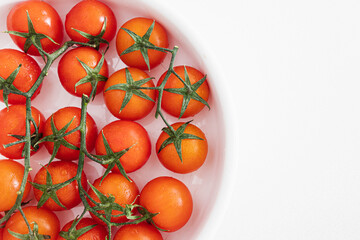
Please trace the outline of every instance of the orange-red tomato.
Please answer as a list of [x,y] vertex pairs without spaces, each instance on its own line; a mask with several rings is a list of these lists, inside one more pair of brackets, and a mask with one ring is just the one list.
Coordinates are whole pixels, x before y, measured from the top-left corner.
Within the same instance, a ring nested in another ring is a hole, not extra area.
[[[28,32],[28,23],[26,10],[29,14],[35,30],[38,33],[44,34],[48,36],[53,39],[57,43],[54,43],[48,39],[44,38],[40,40],[42,47],[44,51],[49,53],[53,52],[60,47],[63,40],[63,25],[61,19],[59,15],[54,8],[44,1],[34,0],[24,1],[17,4],[13,7],[8,15],[7,20],[7,27],[8,31]],[[21,37],[13,35],[10,35],[11,37],[18,47],[24,50],[24,46],[26,38]],[[33,44],[29,49],[27,53],[34,55],[39,55],[39,52]]]
[[110,41],[114,38],[117,28],[117,22],[114,14],[110,8],[102,2],[94,0],[83,0],[74,6],[66,16],[65,24],[65,28],[68,35],[72,40],[80,42],[88,42],[88,39],[82,36],[77,32],[74,29],[93,35],[98,35],[101,31],[106,17],[106,30],[103,36],[104,40]]
[[[157,155],[161,163],[168,169],[174,172],[179,173],[189,173],[194,171],[201,167],[205,161],[207,155],[208,149],[208,144],[205,135],[199,128],[192,124],[188,124],[185,129],[184,133],[194,135],[204,140],[196,139],[183,139],[181,143],[182,163],[173,143],[169,144],[159,152],[160,146],[165,140],[169,138],[168,134],[164,132],[161,133],[156,143],[156,149]],[[176,130],[185,123],[176,123],[171,126]]]
[[[64,54],[59,63],[58,68],[58,73],[60,81],[63,87],[72,95],[80,97],[84,94],[90,96],[92,90],[92,86],[90,82],[79,85],[76,88],[75,86],[77,82],[87,76],[86,72],[79,61],[81,61],[93,69],[97,66],[102,56],[98,51],[92,48],[88,47],[80,47],[71,50]],[[107,78],[108,76],[108,65],[105,59],[102,67],[100,70],[99,74]],[[105,84],[105,81],[99,81],[97,85],[97,89],[96,93],[101,92]]]
[[[72,162],[64,161],[54,161],[39,170],[35,176],[34,183],[46,185],[47,175],[47,171],[50,173],[53,185],[57,184],[62,183],[76,176],[78,165]],[[61,204],[62,204],[67,208],[65,209],[57,204],[54,200],[50,198],[44,203],[43,207],[53,211],[58,211],[70,209],[78,205],[81,201],[78,185],[76,181],[73,182],[58,190],[57,190],[56,194]],[[39,201],[43,193],[42,191],[34,187],[33,186],[35,198]],[[82,172],[81,181],[82,186],[85,190],[87,187],[87,180],[86,176],[84,172]]]
[[[138,123],[130,121],[121,120],[117,120],[106,125],[100,132],[96,140],[95,148],[96,154],[101,155],[107,155],[103,139],[102,134],[103,133],[109,145],[113,152],[118,152],[130,147],[129,151],[124,154],[120,159],[122,165],[127,173],[132,172],[138,169],[144,165],[150,156],[151,152],[151,144],[150,139],[146,130]],[[119,172],[117,165],[113,169],[114,172]],[[104,167],[108,167],[105,164]]]
[[[38,226],[38,233],[42,235],[46,235],[50,236],[50,239],[56,239],[60,230],[60,223],[58,217],[51,211],[44,208],[39,208],[33,206],[23,208],[23,212],[31,227],[31,229],[34,229],[34,223],[36,222]],[[16,213],[12,215],[6,224],[3,233],[3,239],[10,240],[16,240],[19,239],[10,234],[9,230],[13,231],[13,232],[21,234],[25,234],[30,233],[23,217],[20,212],[16,212]]]
[[[14,145],[10,147],[4,148],[4,145],[9,144],[20,140],[10,135],[25,136],[26,130],[25,124],[26,120],[26,105],[13,105],[9,107],[9,111],[6,107],[0,111],[0,153],[4,156],[8,158],[15,159],[19,159],[23,158],[22,153],[25,143],[21,143]],[[35,107],[31,107],[32,113],[32,117],[38,127],[39,134],[43,132],[45,118]],[[35,128],[32,123],[30,130],[31,134],[35,133]],[[35,153],[31,150],[31,154]]]
[[[106,228],[103,225],[97,224],[97,222],[91,218],[82,218],[76,226],[77,231],[78,230],[88,226],[96,225],[95,227],[81,235],[81,236],[76,239],[78,240],[104,240],[108,237],[108,233]],[[69,230],[73,222],[74,221],[70,221],[63,227],[61,231],[66,232]],[[59,240],[66,240],[60,236],[56,239]]]
[[[20,69],[14,81],[13,80],[13,84],[20,92],[25,92],[29,91],[36,81],[40,74],[41,70],[37,62],[32,58],[28,55],[24,53],[14,49],[0,49],[0,76],[5,79],[6,79],[21,65]],[[8,96],[8,104],[25,104],[26,98],[23,96],[11,93]],[[35,91],[32,97],[33,100],[37,96],[40,91],[42,85]],[[3,101],[3,90],[0,90],[0,100]]]
[[191,216],[193,208],[193,203],[191,193],[184,183],[172,177],[158,177],[147,183],[141,192],[140,197],[140,204],[152,213],[159,213],[153,219],[154,223],[161,228],[173,232],[183,227],[187,223]]
[[[110,76],[105,85],[104,90],[104,97],[105,103],[110,112],[116,117],[120,119],[127,120],[137,120],[142,118],[149,114],[153,108],[155,104],[156,94],[156,90],[145,89],[139,90],[154,100],[154,102],[141,97],[135,94],[132,95],[131,99],[124,108],[120,111],[126,92],[127,91],[121,90],[107,90],[108,88],[118,84],[122,84],[127,83],[126,74],[126,69],[121,69]],[[141,70],[136,68],[128,68],[129,71],[132,77],[135,82],[144,79],[149,78],[148,74]],[[140,86],[142,87],[154,87],[154,82],[151,80]]]
[[[171,115],[176,117],[180,116],[183,99],[183,95],[178,94],[164,91],[161,105],[163,110],[164,110]],[[202,79],[205,75],[196,69],[192,67],[186,66],[174,66],[174,70],[185,82],[185,72],[184,67],[186,67],[190,82],[192,85]],[[205,105],[199,101],[191,99],[189,103],[187,108],[182,116],[184,118],[193,116],[198,113],[203,109]],[[173,74],[171,74],[166,83],[164,88],[183,88],[184,84]],[[207,80],[196,90],[197,94],[206,101],[208,100],[210,92]],[[160,86],[164,79],[167,72],[165,72],[160,78],[156,86]]]
[[147,223],[143,222],[142,223],[122,226],[117,232],[114,237],[114,240],[163,240],[161,233],[153,226]]
[[[1,160],[0,161],[0,211],[5,211],[10,210],[15,203],[18,195],[17,193],[20,189],[20,185],[21,185],[24,174],[24,166],[17,162],[9,159]],[[24,191],[22,200],[25,200],[27,197],[32,186],[27,182]],[[27,181],[30,181],[32,176],[28,175]]]
[[[67,132],[79,126],[81,119],[81,109],[76,107],[66,107],[61,109],[60,109],[53,114],[46,120],[44,128],[44,136],[47,136],[53,134],[51,127],[51,120],[52,116],[56,128],[59,130],[66,126],[72,119],[72,122],[66,131]],[[97,127],[95,122],[91,116],[87,113],[86,120],[86,147],[89,152],[94,148],[97,132]],[[79,155],[79,150],[71,149],[61,145],[55,157],[62,160],[67,160],[69,161],[78,159]],[[64,137],[65,140],[71,144],[79,148],[81,141],[80,131],[76,131]],[[50,154],[52,154],[54,146],[54,142],[44,142],[44,144]]]
[[[154,20],[152,19],[138,17],[130,20],[123,24],[119,30],[116,37],[116,48],[119,55],[122,61],[127,65],[131,67],[135,67],[147,71],[148,67],[139,49],[136,51],[122,55],[121,54],[122,52],[134,44],[133,38],[126,32],[121,28],[127,29],[142,37],[147,31],[149,27],[150,27]],[[156,22],[155,23],[154,27],[149,39],[150,43],[151,43],[158,47],[164,48],[168,48],[168,39],[166,31],[160,23]],[[165,59],[166,53],[155,50],[149,49],[148,54],[150,67],[151,69],[157,66]]]
[[[137,196],[138,196],[139,192],[138,188],[134,181],[128,181],[124,176],[119,173],[109,173],[101,183],[102,176],[94,181],[93,186],[106,196],[110,196],[111,195],[115,197],[115,203],[125,207],[125,204],[129,204],[133,203]],[[127,218],[124,216],[117,217],[111,217],[111,222],[115,222],[118,223],[127,221]],[[90,187],[88,191],[89,196],[97,202],[100,202],[99,198],[96,196],[94,191]],[[91,213],[91,216],[98,222],[102,224],[106,224],[103,221]],[[113,210],[111,215],[118,215],[123,213],[117,210]],[[96,205],[89,200],[89,204],[92,206]],[[99,213],[104,213],[104,211],[99,211]]]

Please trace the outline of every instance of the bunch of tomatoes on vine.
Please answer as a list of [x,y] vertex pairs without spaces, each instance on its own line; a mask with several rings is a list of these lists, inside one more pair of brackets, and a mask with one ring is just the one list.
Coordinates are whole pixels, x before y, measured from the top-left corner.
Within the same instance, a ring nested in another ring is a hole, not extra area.
[[[154,112],[154,118],[161,118],[164,126],[154,145],[157,157],[165,168],[179,174],[188,174],[200,168],[205,161],[208,149],[207,139],[202,130],[190,121],[184,122],[179,119],[193,117],[204,108],[208,108],[209,88],[205,75],[191,66],[173,66],[179,47],[169,48],[167,31],[161,24],[153,19],[138,17],[129,20],[120,27],[112,10],[105,4],[96,0],[83,0],[75,4],[67,14],[64,22],[51,4],[38,0],[18,2],[12,7],[7,17],[7,30],[18,49],[0,49],[0,99],[6,106],[0,112],[0,154],[7,159],[0,160],[0,204],[1,218],[0,239],[117,239],[149,239],[156,240],[163,239],[161,231],[174,232],[183,227],[191,217],[193,209],[193,201],[190,191],[184,183],[172,176],[159,176],[148,181],[141,191],[127,174],[139,170],[150,157],[152,146],[147,130],[137,121]],[[81,99],[81,106],[64,106],[46,118],[31,102],[40,92],[44,80],[55,61],[58,61],[57,72],[59,82],[68,93]],[[87,110],[94,98],[103,98],[104,106],[117,120],[108,123],[100,130]],[[110,69],[106,59],[106,54],[112,41],[121,60],[128,67],[121,69]],[[41,148],[46,148],[49,154],[45,164],[31,177],[32,166],[31,157]],[[70,210],[77,206],[82,206],[82,212],[68,223],[61,223],[55,212]],[[104,169],[103,174],[91,183],[87,178],[86,161],[92,161]],[[166,55],[170,55],[167,71],[157,80],[150,76],[151,70],[164,63]],[[165,115],[175,116],[179,121],[170,124]],[[27,199],[32,190],[34,199]],[[69,40],[64,42],[66,33]],[[35,59],[43,61],[40,65]]]

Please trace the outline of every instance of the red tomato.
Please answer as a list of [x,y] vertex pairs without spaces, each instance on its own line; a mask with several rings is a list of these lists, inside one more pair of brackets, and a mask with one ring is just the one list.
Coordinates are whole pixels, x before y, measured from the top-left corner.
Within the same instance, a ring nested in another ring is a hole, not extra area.
[[[135,94],[132,95],[131,99],[121,111],[120,110],[123,103],[126,91],[122,90],[107,90],[108,88],[118,84],[122,84],[127,83],[126,74],[126,69],[121,69],[110,76],[105,85],[104,90],[104,97],[105,103],[110,112],[116,117],[121,119],[128,120],[137,120],[142,118],[149,114],[153,108],[155,104],[156,94],[156,90],[149,90],[147,89],[137,90],[142,92],[154,100],[154,102],[141,97]],[[127,68],[135,82],[144,79],[149,78],[149,75],[143,71],[135,68]],[[142,87],[154,87],[154,82],[151,80],[140,86]]]
[[[7,159],[5,160],[0,160],[0,193],[1,191],[0,198],[0,211],[5,211],[10,210],[15,203],[18,195],[17,193],[20,189],[20,185],[21,185],[24,174],[24,166],[17,162],[12,160]],[[27,182],[25,188],[22,200],[25,200],[27,197],[32,186]],[[31,181],[30,174],[26,180]]]
[[[44,51],[49,53],[53,52],[60,47],[63,39],[63,25],[60,17],[54,8],[47,3],[43,1],[33,0],[18,3],[12,8],[7,18],[7,27],[8,31],[28,32],[28,23],[26,11],[28,11],[29,15],[34,27],[35,31],[38,33],[44,34],[52,38],[57,44],[54,43],[48,39],[44,38],[40,40]],[[26,39],[22,37],[11,35],[11,37],[18,47],[24,50],[24,46]],[[38,50],[32,45],[27,52],[32,55],[39,55]]]
[[[46,120],[44,128],[44,137],[53,134],[51,127],[51,120],[52,116],[56,128],[59,130],[66,126],[73,118],[72,122],[66,131],[67,132],[79,126],[81,118],[81,109],[76,107],[66,107],[61,109],[60,109],[53,114]],[[86,122],[86,130],[87,128],[86,137],[86,147],[89,152],[94,148],[97,132],[97,127],[95,122],[91,116],[87,113]],[[67,160],[69,161],[78,159],[79,155],[79,150],[71,149],[61,145],[55,157],[62,160]],[[79,130],[64,137],[67,142],[77,147],[80,147],[81,136]],[[50,154],[52,154],[54,146],[54,142],[44,142],[44,144]]]
[[[160,146],[165,140],[169,138],[168,134],[164,132],[161,133],[156,143],[156,147],[157,155],[161,163],[168,169],[174,172],[179,173],[189,173],[194,171],[201,167],[205,161],[208,151],[208,147],[207,140],[204,133],[200,129],[194,125],[188,124],[185,129],[184,133],[194,135],[204,140],[194,139],[183,139],[181,143],[182,163],[180,159],[173,143],[169,144],[159,152]],[[185,123],[176,123],[171,126],[176,130]]]
[[147,223],[143,222],[142,223],[122,226],[117,232],[114,237],[114,240],[163,240],[161,233],[153,226]]
[[183,227],[188,221],[192,214],[193,204],[192,197],[190,192],[184,183],[172,177],[158,177],[147,183],[141,192],[140,197],[140,204],[152,213],[160,213],[153,218],[154,223],[161,228],[173,232]]
[[[61,59],[58,66],[58,72],[60,81],[63,87],[72,95],[80,97],[84,94],[90,96],[93,87],[90,82],[79,85],[76,88],[75,86],[77,82],[87,76],[87,73],[79,61],[81,61],[93,69],[97,66],[102,56],[98,51],[92,48],[88,47],[80,47],[71,50],[66,53]],[[108,76],[108,66],[106,60],[104,60],[104,63],[101,68],[99,74],[107,78]],[[97,89],[96,93],[101,92],[105,84],[105,81],[99,81],[97,85]]]
[[[183,99],[183,95],[168,92],[164,91],[161,105],[163,110],[164,110],[171,115],[176,117],[180,116]],[[205,76],[202,73],[196,69],[188,66],[178,66],[174,67],[174,71],[185,81],[185,74],[184,67],[186,67],[189,78],[192,85],[197,82]],[[199,101],[191,99],[189,103],[187,108],[182,116],[184,118],[193,116],[198,113],[203,109],[205,105]],[[164,88],[183,88],[184,84],[173,74],[171,74],[166,83]],[[205,81],[196,91],[197,94],[206,101],[208,100],[210,90],[206,79]],[[160,78],[156,86],[160,86],[164,79],[167,72],[165,72]]]
[[[117,51],[122,61],[128,66],[133,67],[139,68],[147,71],[148,67],[139,49],[136,51],[122,55],[121,54],[122,52],[134,44],[133,38],[126,32],[122,29],[120,29],[117,34],[116,41],[116,45]],[[129,30],[142,37],[147,31],[152,24],[154,20],[146,18],[138,17],[139,18],[134,18],[128,21],[121,27]],[[168,39],[166,31],[160,23],[156,22],[155,23],[153,30],[148,40],[157,47],[166,48],[168,47]],[[149,63],[151,69],[157,66],[165,59],[166,53],[155,50],[148,50]]]
[[[39,208],[33,206],[23,208],[23,211],[32,229],[34,228],[34,222],[36,222],[38,226],[38,233],[42,235],[48,235],[52,239],[56,239],[60,230],[60,224],[59,220],[55,214],[49,210],[43,208],[37,209]],[[14,240],[18,239],[10,234],[8,230],[10,230],[16,233],[22,234],[26,234],[29,232],[26,224],[23,217],[20,212],[15,212],[17,213],[13,214],[7,222],[3,232],[3,239],[10,240]]]
[[[127,173],[132,172],[138,169],[144,165],[150,156],[151,150],[151,143],[147,131],[139,124],[135,122],[122,120],[118,120],[111,123],[105,126],[100,132],[96,140],[95,148],[96,154],[101,155],[107,155],[103,140],[102,133],[103,133],[109,145],[113,152],[118,152],[130,147],[132,148],[119,159],[122,165]],[[119,172],[117,165],[113,169],[114,172]],[[108,167],[105,164],[104,167]]]
[[[39,170],[36,175],[34,179],[34,183],[44,185],[46,185],[47,177],[47,171],[50,173],[53,185],[57,184],[62,183],[76,176],[78,165],[72,162],[62,161],[54,161]],[[53,199],[49,198],[43,206],[48,209],[54,211],[58,211],[70,209],[78,205],[81,201],[79,193],[77,181],[73,181],[73,182],[58,190],[57,190],[56,194],[59,200],[66,208],[65,209],[56,203]],[[44,192],[34,187],[34,192],[35,198],[39,201]],[[86,189],[87,187],[87,180],[86,175],[82,171],[81,181],[83,188]]]
[[[21,65],[20,69],[13,83],[16,88],[22,92],[27,92],[33,86],[40,74],[41,70],[37,62],[32,58],[26,54],[17,50],[11,49],[0,49],[0,63],[1,61],[0,70],[0,76],[6,80],[10,75],[12,73]],[[27,99],[23,96],[11,93],[8,96],[8,104],[25,104]],[[41,89],[41,85],[35,92],[32,97],[33,100],[37,96]],[[3,101],[3,90],[0,90],[0,100]]]
[[[90,218],[82,218],[76,226],[77,231],[78,230],[88,226],[95,225],[97,225],[79,237],[78,236],[77,240],[104,240],[108,237],[108,233],[106,228],[102,225],[96,224],[98,223],[94,220]],[[61,231],[63,232],[67,232],[70,228],[73,222],[74,221],[70,221],[63,227]],[[56,239],[59,240],[66,240],[60,236]]]
[[[129,204],[133,203],[137,196],[138,196],[139,192],[137,185],[133,182],[128,181],[125,177],[118,173],[109,173],[101,183],[102,176],[94,181],[93,186],[106,196],[110,196],[111,195],[115,197],[115,203],[125,207],[125,204]],[[127,221],[127,219],[124,215],[119,217],[112,217],[110,222],[114,222],[118,223]],[[100,202],[98,197],[96,196],[94,191],[90,187],[88,191],[89,196],[97,202]],[[102,224],[106,224],[98,218],[93,214],[90,215],[98,222]],[[112,215],[122,214],[122,212],[117,210],[113,210]],[[95,204],[89,200],[89,204],[93,207]],[[104,213],[104,211],[99,211],[99,213]]]
[[106,30],[103,38],[109,42],[113,39],[116,33],[117,26],[117,22],[114,14],[110,8],[102,2],[94,0],[83,0],[74,6],[66,16],[65,24],[65,28],[67,33],[72,40],[80,42],[88,42],[88,39],[82,36],[77,32],[73,29],[76,29],[94,36],[100,33],[106,17]]
[[[17,144],[7,148],[4,148],[4,145],[12,143],[18,141],[18,139],[10,135],[16,135],[25,136],[26,130],[25,124],[26,120],[26,109],[25,105],[13,105],[9,107],[9,111],[5,108],[0,111],[0,153],[4,156],[8,158],[15,159],[19,159],[23,158],[22,153],[25,143]],[[32,107],[32,116],[35,122],[38,127],[39,133],[42,133],[44,125],[45,119],[44,117],[36,108]],[[33,124],[31,124],[31,134],[35,133],[35,129]],[[30,153],[33,154],[34,150]]]

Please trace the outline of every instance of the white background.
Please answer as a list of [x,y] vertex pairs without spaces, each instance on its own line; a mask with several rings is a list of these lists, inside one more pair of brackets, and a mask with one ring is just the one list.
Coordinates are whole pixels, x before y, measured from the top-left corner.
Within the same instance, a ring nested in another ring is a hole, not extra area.
[[213,239],[238,239],[249,240],[272,239],[281,240],[304,239],[351,240],[360,239],[360,141],[359,137],[360,125],[360,0],[256,0],[246,1],[224,0],[220,1],[198,0],[160,0],[168,9],[181,17],[194,30],[205,46],[215,56],[218,67],[228,77],[218,80],[232,85],[234,103],[228,110],[237,111],[239,129],[238,136],[239,150],[237,176],[230,205]]

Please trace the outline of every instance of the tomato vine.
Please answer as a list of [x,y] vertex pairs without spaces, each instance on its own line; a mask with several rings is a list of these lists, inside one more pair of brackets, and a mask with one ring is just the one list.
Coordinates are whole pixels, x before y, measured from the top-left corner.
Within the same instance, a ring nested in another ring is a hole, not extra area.
[[[25,136],[15,136],[19,140],[4,146],[9,147],[16,144],[25,143],[23,153],[25,170],[16,201],[12,208],[6,212],[5,216],[0,220],[0,224],[6,222],[15,211],[20,211],[30,232],[26,235],[10,232],[14,236],[21,239],[46,239],[46,237],[38,233],[38,226],[35,224],[32,230],[23,212],[22,198],[29,174],[31,170],[30,157],[32,149],[37,148],[40,143],[47,141],[54,142],[54,149],[50,158],[49,163],[55,158],[56,152],[61,145],[80,151],[76,176],[62,183],[53,185],[48,171],[45,185],[30,183],[36,188],[44,192],[38,204],[39,208],[50,198],[63,207],[56,195],[56,191],[76,180],[78,185],[80,197],[84,207],[83,212],[75,220],[67,233],[59,233],[63,237],[71,240],[74,235],[79,236],[94,226],[90,226],[80,231],[74,229],[86,212],[90,212],[100,219],[107,225],[109,233],[109,240],[111,236],[111,227],[120,225],[135,224],[146,221],[156,226],[152,219],[158,213],[152,213],[139,204],[133,203],[122,206],[115,202],[114,196],[106,196],[89,183],[90,187],[95,193],[101,202],[94,201],[81,184],[85,156],[96,163],[108,165],[102,178],[102,181],[116,164],[120,172],[126,179],[130,180],[120,162],[121,156],[131,149],[131,146],[119,152],[112,151],[104,135],[102,135],[107,155],[93,155],[86,148],[86,120],[88,104],[94,99],[98,82],[107,80],[103,76],[99,76],[98,72],[102,65],[106,53],[109,47],[109,42],[102,38],[106,29],[106,18],[100,34],[93,36],[78,30],[75,30],[90,41],[86,43],[71,41],[67,41],[52,53],[45,52],[40,43],[40,39],[45,38],[52,39],[46,35],[36,33],[30,17],[27,12],[29,33],[22,33],[8,30],[7,33],[27,38],[25,52],[32,44],[36,47],[45,63],[40,75],[33,86],[26,92],[21,92],[11,84],[22,65],[18,67],[8,79],[0,79],[0,87],[3,91],[5,104],[8,108],[7,97],[9,92],[26,97],[26,129]],[[70,47],[85,46],[99,49],[102,44],[106,45],[101,62],[95,69],[88,67],[79,60],[88,75],[79,81],[76,86],[90,81],[93,89],[90,96],[83,95],[81,99],[81,117],[79,126],[67,132],[66,131],[70,125],[71,121],[61,129],[56,129],[52,118],[53,135],[42,137],[32,116],[31,104],[31,98],[43,81],[54,61],[66,52]],[[134,83],[128,70],[127,73],[128,86],[115,86],[104,91],[119,89],[126,91],[126,97],[121,108],[122,110],[134,94],[152,101],[139,90],[144,89],[152,89],[158,91],[158,98],[156,107],[155,118],[160,117],[166,126],[162,129],[170,136],[162,145],[159,152],[169,144],[173,143],[182,162],[181,149],[181,140],[186,139],[202,139],[196,135],[185,134],[184,130],[189,123],[185,123],[176,130],[169,124],[161,109],[161,104],[164,91],[176,93],[184,96],[180,117],[184,112],[190,99],[195,99],[210,108],[207,102],[195,93],[196,89],[205,81],[206,76],[197,83],[191,86],[187,74],[183,80],[174,70],[174,63],[179,48],[176,46],[171,49],[158,47],[148,41],[155,24],[155,20],[144,36],[140,36],[129,30],[123,28],[136,42],[122,53],[123,55],[139,49],[150,71],[150,66],[147,51],[154,50],[169,53],[171,57],[167,72],[164,79],[158,87],[141,87],[142,83],[151,79],[144,79]],[[178,90],[165,88],[166,82],[172,73],[184,84],[184,89]],[[65,141],[64,137],[79,130],[81,138],[80,149]],[[117,223],[111,222],[112,210],[117,210],[123,213],[119,215],[125,216],[129,221],[124,223]],[[31,135],[31,125],[35,126],[35,133]],[[90,206],[90,201],[96,206]]]

